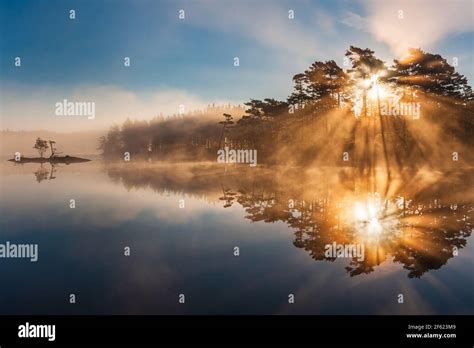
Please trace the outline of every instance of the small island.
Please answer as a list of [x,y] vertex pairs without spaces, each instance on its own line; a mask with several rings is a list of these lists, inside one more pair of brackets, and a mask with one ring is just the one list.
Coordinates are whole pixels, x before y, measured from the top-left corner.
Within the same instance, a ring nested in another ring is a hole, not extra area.
[[[41,157],[25,157],[17,153],[13,159],[9,159],[8,161],[19,163],[53,163],[51,164],[62,163],[67,164],[88,162],[91,160],[82,158],[70,156],[69,155],[61,156],[57,155],[61,153],[59,153],[54,145],[56,142],[51,140],[47,141],[42,139],[38,137],[33,148],[37,150]],[[49,157],[45,157],[44,154],[50,149],[51,153]]]

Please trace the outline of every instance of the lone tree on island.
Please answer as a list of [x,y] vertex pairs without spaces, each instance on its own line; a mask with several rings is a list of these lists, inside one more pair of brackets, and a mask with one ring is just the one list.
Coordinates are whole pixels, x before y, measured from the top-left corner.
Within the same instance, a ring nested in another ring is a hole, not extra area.
[[38,137],[36,140],[35,145],[32,147],[35,149],[39,152],[41,158],[43,158],[44,153],[48,150],[49,146],[47,141],[42,139]]
[[54,157],[55,154],[57,154],[57,150],[55,146],[54,148],[53,144],[56,144],[56,142],[51,140],[49,140],[49,142],[51,153],[50,158]]

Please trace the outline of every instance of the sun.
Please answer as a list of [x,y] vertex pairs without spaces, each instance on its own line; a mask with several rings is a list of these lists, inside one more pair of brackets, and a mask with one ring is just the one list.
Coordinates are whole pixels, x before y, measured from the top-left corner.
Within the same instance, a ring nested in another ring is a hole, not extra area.
[[367,91],[367,97],[372,100],[384,99],[388,97],[389,93],[388,87],[380,81],[380,78],[386,75],[386,71],[381,71],[371,75],[369,78],[361,80],[359,84],[361,87]]
[[387,87],[382,84],[376,83],[374,83],[367,93],[368,98],[372,100],[385,99],[389,96],[389,91]]
[[393,91],[387,83],[383,82],[382,77],[386,76],[386,71],[382,70],[380,72],[374,73],[367,78],[359,79],[356,84],[357,88],[353,99],[354,101],[354,105],[353,110],[356,117],[360,117],[365,106],[368,110],[372,106],[376,106],[385,101],[391,98],[397,99],[396,93]]

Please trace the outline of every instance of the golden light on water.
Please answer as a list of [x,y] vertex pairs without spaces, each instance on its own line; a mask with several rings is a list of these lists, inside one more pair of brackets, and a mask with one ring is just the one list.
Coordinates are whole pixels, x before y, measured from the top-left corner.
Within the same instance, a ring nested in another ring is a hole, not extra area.
[[362,239],[369,239],[383,237],[384,234],[391,234],[399,230],[400,222],[398,216],[396,213],[397,209],[393,202],[389,201],[382,202],[379,196],[368,197],[368,198],[355,201],[352,206],[352,210],[346,216],[353,226],[357,235]]

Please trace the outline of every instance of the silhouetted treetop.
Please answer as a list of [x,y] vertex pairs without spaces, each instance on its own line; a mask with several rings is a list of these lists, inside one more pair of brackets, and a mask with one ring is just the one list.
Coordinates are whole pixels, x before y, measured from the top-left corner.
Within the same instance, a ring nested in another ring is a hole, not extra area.
[[465,101],[472,100],[472,90],[467,81],[466,77],[455,71],[455,68],[448,63],[446,59],[437,54],[428,53],[418,48],[411,48],[407,57],[395,61],[390,76],[389,81],[393,81],[400,85],[415,88],[434,95],[452,97]]

